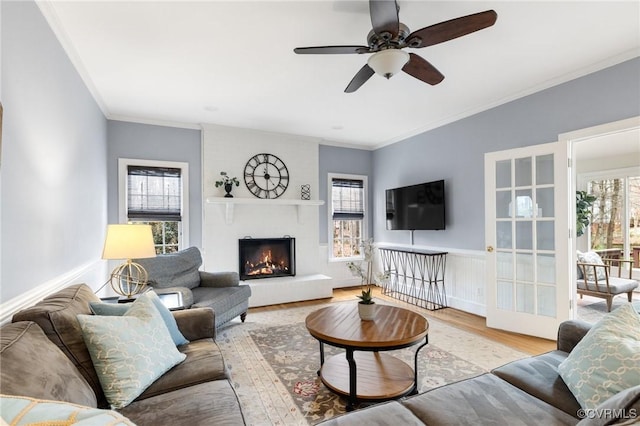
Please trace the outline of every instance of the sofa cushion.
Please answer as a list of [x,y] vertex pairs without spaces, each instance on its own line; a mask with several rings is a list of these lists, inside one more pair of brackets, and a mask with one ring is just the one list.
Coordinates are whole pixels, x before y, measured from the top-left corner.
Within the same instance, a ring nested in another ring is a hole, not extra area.
[[191,289],[200,285],[200,276],[198,270],[202,264],[202,259],[199,249],[195,247],[191,247],[175,253],[159,255],[153,258],[137,259],[134,261],[144,267],[148,274],[148,283],[153,287],[161,288],[174,287],[187,287]]
[[150,385],[136,400],[140,400],[171,391],[210,381],[227,379],[228,375],[222,354],[219,348],[212,339],[202,339],[183,345],[178,348],[180,352],[187,356],[185,361],[175,366]]
[[159,425],[164,424],[198,426],[223,425],[235,426],[245,424],[243,416],[235,392],[227,380],[220,380],[207,382],[142,400],[137,401],[118,411],[139,425]]
[[192,289],[195,304],[191,307],[211,307],[216,312],[225,312],[231,308],[244,302],[247,302],[248,298],[251,294],[250,286],[244,285],[230,287],[201,287]]
[[[591,251],[589,251],[584,253],[578,252],[577,253],[578,262],[583,263],[600,265],[604,265],[602,259],[598,253]],[[605,267],[600,267],[586,266],[585,269],[587,280],[591,281],[595,280],[596,275],[599,280],[603,280],[606,278],[605,273]]]
[[409,409],[427,425],[508,425],[512,426],[521,425],[573,425],[578,423],[578,419],[530,395],[492,374],[484,375],[436,388],[419,395],[408,398],[401,403]]
[[122,316],[110,316],[78,315],[83,335],[106,397],[112,408],[123,408],[141,394],[147,387],[175,365],[183,361],[187,357],[177,350],[166,326],[152,300],[151,293],[146,293],[136,299],[131,308]]
[[603,292],[605,293],[618,294],[626,293],[635,289],[638,285],[638,281],[634,280],[616,277],[609,277],[609,290],[605,280],[599,280],[597,286],[596,285],[595,281],[588,281],[586,286],[584,280],[580,280],[576,282],[577,286],[579,289]]
[[424,423],[409,410],[400,403],[395,401],[378,404],[364,410],[360,410],[338,416],[322,423],[323,426],[360,426],[364,425],[371,426],[394,425],[403,426],[413,426],[424,425]]
[[[152,290],[144,294],[149,296],[160,314],[176,346],[181,345],[189,343],[188,342],[179,330],[175,319],[169,310]],[[119,316],[123,316],[132,305],[128,303],[116,303],[90,302],[90,310],[96,315]]]
[[533,396],[577,418],[581,407],[559,374],[557,368],[560,363],[565,360],[568,354],[561,351],[553,351],[534,357],[530,357],[512,362],[493,370],[492,373]]
[[626,303],[604,317],[594,325],[563,362],[557,367],[561,376],[582,407],[586,409],[593,409],[606,400],[617,393],[640,383],[640,317],[630,303]]
[[106,401],[96,372],[93,366],[89,352],[85,344],[77,317],[78,314],[91,314],[89,307],[89,302],[100,300],[86,284],[77,284],[65,288],[45,298],[33,306],[16,313],[13,317],[12,322],[25,321],[35,321],[50,340],[59,347],[62,351],[73,363],[93,389],[96,395],[99,407],[107,407]]
[[36,323],[24,321],[10,324],[3,326],[0,333],[0,392],[9,395],[23,395],[43,399],[59,400],[93,407],[97,406],[96,397],[91,387],[72,363],[45,335],[41,328]]
[[61,426],[65,425],[86,426],[104,425],[117,426],[136,426],[130,420],[115,411],[98,409],[90,407],[58,401],[36,399],[32,398],[0,395],[0,410],[2,414],[3,424],[19,425],[50,425]]

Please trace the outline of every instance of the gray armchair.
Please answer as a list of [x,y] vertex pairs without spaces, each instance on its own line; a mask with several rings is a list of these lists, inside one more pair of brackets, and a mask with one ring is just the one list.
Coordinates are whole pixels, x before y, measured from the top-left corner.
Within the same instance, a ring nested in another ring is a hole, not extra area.
[[237,272],[206,272],[198,270],[202,264],[202,258],[199,249],[194,246],[175,253],[162,255],[152,258],[134,260],[147,270],[149,277],[149,285],[159,294],[177,292],[182,295],[183,305],[187,308],[211,307],[215,314],[215,329],[219,327],[238,316],[244,322],[248,308],[248,300],[251,295],[251,288],[247,285],[239,285],[239,277]]

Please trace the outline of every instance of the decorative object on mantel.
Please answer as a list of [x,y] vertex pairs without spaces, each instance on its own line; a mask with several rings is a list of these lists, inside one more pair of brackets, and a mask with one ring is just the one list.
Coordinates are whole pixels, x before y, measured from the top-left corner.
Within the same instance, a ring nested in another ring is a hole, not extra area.
[[362,295],[356,296],[362,300],[358,304],[358,312],[361,319],[366,321],[374,319],[375,313],[375,303],[373,300],[371,292],[372,290],[370,286],[367,286],[366,290],[362,289]]
[[220,174],[222,177],[221,179],[215,182],[215,188],[223,186],[226,193],[224,197],[228,198],[232,198],[233,196],[231,193],[233,186],[234,185],[238,187],[240,183],[236,177],[231,178],[225,171],[221,171]]
[[583,235],[589,224],[592,212],[591,207],[594,201],[596,201],[596,197],[587,193],[586,191],[576,191],[576,234],[578,237]]
[[305,184],[301,185],[301,199],[304,200],[310,200],[311,198],[310,185],[308,184]]
[[287,189],[289,182],[289,172],[284,162],[275,155],[266,153],[259,153],[250,158],[246,164],[244,172],[244,177],[245,183],[250,192],[258,198],[273,199],[280,197]]
[[147,271],[139,264],[132,261],[132,259],[153,258],[156,254],[151,225],[133,224],[113,224],[108,226],[102,255],[102,259],[126,259],[126,262],[114,269],[110,278],[111,286],[115,292],[129,299],[134,295],[140,293],[146,286],[148,278]]

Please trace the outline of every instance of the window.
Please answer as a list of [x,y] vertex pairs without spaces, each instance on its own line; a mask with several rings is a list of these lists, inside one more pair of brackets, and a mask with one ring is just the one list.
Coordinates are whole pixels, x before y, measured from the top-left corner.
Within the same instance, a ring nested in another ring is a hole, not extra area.
[[634,260],[633,267],[640,268],[640,176],[637,169],[604,175],[593,176],[588,179],[588,192],[597,198],[592,207],[592,215],[590,223],[590,245],[591,249],[598,251],[605,257],[612,258],[620,257]]
[[329,175],[331,207],[330,212],[330,234],[331,248],[330,257],[334,259],[348,259],[362,257],[361,244],[366,235],[365,224],[365,207],[366,177],[350,175]]
[[157,254],[162,254],[175,252],[187,246],[185,235],[187,235],[187,215],[184,207],[188,205],[185,197],[187,185],[188,168],[186,163],[160,162],[121,159],[119,167],[121,194],[120,210],[121,222],[134,222],[151,224]]

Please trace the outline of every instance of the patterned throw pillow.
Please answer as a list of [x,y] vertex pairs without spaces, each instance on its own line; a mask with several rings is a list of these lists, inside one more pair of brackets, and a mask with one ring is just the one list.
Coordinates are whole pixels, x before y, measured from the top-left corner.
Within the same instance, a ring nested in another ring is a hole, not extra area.
[[634,309],[631,303],[627,303],[607,315],[594,325],[563,362],[557,367],[560,375],[582,407],[586,409],[593,409],[610,397],[626,389],[640,384],[640,316]]
[[68,425],[81,426],[109,425],[116,426],[136,426],[131,421],[117,412],[110,410],[105,410],[59,401],[43,400],[20,396],[0,395],[0,411],[4,421],[11,425],[49,425],[64,426]]
[[106,397],[112,408],[117,409],[127,406],[150,385],[167,371],[185,359],[186,355],[178,351],[160,314],[151,299],[147,297],[139,297],[123,316],[78,315],[78,320],[95,369]]
[[[176,346],[177,346],[189,343],[189,341],[183,336],[178,327],[175,319],[170,311],[162,302],[155,292],[149,291],[138,297],[140,298],[144,297],[148,298],[154,303],[167,327]],[[91,311],[96,315],[121,316],[125,314],[132,305],[129,303],[118,304],[118,303],[91,302],[89,303]]]
[[[598,253],[591,251],[583,253],[579,252],[577,253],[578,261],[582,263],[588,263],[592,264],[605,265]],[[605,269],[601,267],[585,267],[588,281],[595,281],[594,268],[599,282],[606,279],[605,273]]]

